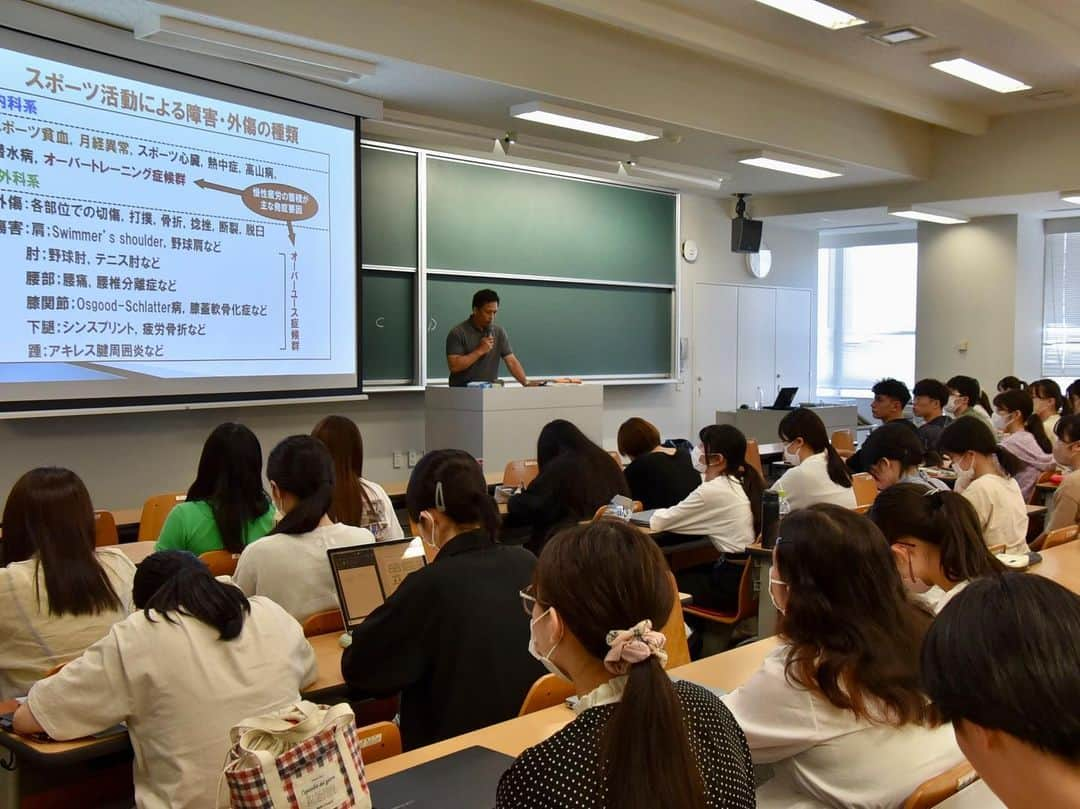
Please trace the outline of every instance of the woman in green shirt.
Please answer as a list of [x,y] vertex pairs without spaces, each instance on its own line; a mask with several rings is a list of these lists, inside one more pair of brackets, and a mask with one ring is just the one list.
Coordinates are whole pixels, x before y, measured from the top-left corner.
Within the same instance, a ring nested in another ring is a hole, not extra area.
[[268,534],[275,523],[274,509],[262,486],[262,452],[258,439],[250,429],[238,423],[224,423],[215,428],[205,442],[200,459],[196,478],[187,492],[187,501],[176,506],[169,514],[156,544],[156,550],[186,550],[197,555],[211,551],[224,549],[239,554],[246,545]]

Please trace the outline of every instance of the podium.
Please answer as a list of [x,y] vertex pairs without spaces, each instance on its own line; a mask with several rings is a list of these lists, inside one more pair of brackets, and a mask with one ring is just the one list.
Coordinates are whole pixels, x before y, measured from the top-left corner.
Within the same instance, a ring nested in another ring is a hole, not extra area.
[[602,445],[603,389],[602,385],[584,384],[535,387],[452,388],[431,386],[425,392],[426,418],[426,451],[449,448],[464,450],[483,462],[485,474],[501,472],[508,461],[535,458],[538,435],[547,422],[561,418],[572,422],[591,440]]
[[[716,424],[731,424],[736,427],[749,439],[756,439],[760,445],[780,441],[778,435],[779,422],[791,411],[764,409],[757,410],[747,409],[746,410],[716,411]],[[821,405],[823,406],[807,406],[822,419],[829,437],[837,430],[846,429],[851,431],[854,437],[858,424],[858,413],[856,405]]]

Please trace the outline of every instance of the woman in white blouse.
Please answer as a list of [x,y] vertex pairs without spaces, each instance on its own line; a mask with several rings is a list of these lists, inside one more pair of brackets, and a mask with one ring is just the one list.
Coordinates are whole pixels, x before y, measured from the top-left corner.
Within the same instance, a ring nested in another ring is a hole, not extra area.
[[792,467],[771,487],[771,491],[782,492],[793,511],[818,503],[831,503],[853,509],[857,506],[850,472],[843,460],[829,442],[825,426],[817,414],[807,408],[799,408],[788,413],[781,421],[778,427],[779,436],[784,443],[784,460]]
[[180,550],[151,554],[139,567],[134,583],[134,602],[139,611],[112,627],[107,635],[54,676],[38,682],[13,718],[16,732],[27,734],[44,732],[58,740],[81,738],[126,721],[134,754],[135,801],[138,809],[203,809],[214,806],[232,726],[246,718],[279,709],[299,700],[299,690],[317,677],[316,657],[296,621],[270,600],[257,597],[249,600],[235,586],[215,580],[198,558]]
[[51,467],[34,469],[21,476],[8,495],[3,512],[3,541],[0,545],[3,565],[0,575],[0,700],[25,695],[30,686],[57,665],[68,661],[106,634],[111,626],[131,613],[131,590],[136,566],[118,549],[95,549],[95,520],[90,497],[81,479],[68,469]]
[[977,419],[965,418],[954,421],[943,430],[939,443],[939,451],[949,458],[957,476],[954,490],[968,499],[978,514],[985,542],[991,548],[1002,544],[1009,554],[1023,554],[1029,551],[1026,540],[1028,525],[1027,507],[1018,483],[1011,476],[1019,472],[1023,465],[1010,451],[997,444],[993,431]]
[[776,775],[757,790],[760,809],[835,807],[847,809],[894,809],[920,784],[963,760],[950,727],[933,727],[933,716],[919,684],[920,644],[933,619],[930,613],[910,600],[897,572],[888,544],[872,522],[848,509],[832,505],[817,505],[791,514],[784,521],[774,552],[769,594],[781,615],[777,630],[781,643],[748,682],[723,698],[747,736],[755,764],[773,763]]
[[975,577],[1004,573],[1005,567],[988,549],[982,536],[978,516],[970,502],[963,497],[950,491],[930,490],[919,484],[901,483],[879,493],[868,515],[891,544],[901,577],[909,578],[932,588],[923,596],[933,607],[935,615]]
[[328,450],[320,441],[309,436],[297,435],[282,440],[272,451],[266,464],[274,506],[284,515],[269,535],[245,548],[238,562],[234,577],[235,582],[248,596],[263,595],[275,601],[301,623],[313,614],[338,607],[337,593],[326,552],[329,548],[373,543],[376,539],[368,529],[333,522],[329,515],[334,485],[333,463]]

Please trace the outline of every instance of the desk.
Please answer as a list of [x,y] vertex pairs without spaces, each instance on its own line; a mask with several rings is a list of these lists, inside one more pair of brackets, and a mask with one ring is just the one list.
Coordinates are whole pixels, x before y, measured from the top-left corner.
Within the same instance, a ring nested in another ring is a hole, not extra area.
[[123,543],[116,545],[104,546],[102,547],[117,549],[124,553],[133,563],[137,565],[154,552],[156,541],[151,540]]
[[1069,589],[1075,593],[1080,594],[1080,540],[1073,541],[1041,552],[1042,562],[1029,568],[1030,572],[1050,579]]
[[1005,805],[995,796],[983,780],[977,780],[956,794],[937,805],[937,809],[1005,809]]
[[[406,493],[408,485],[408,480],[384,485],[384,489],[389,497],[393,500],[403,498]],[[502,467],[497,470],[485,471],[485,478],[489,488],[502,483],[504,470]]]

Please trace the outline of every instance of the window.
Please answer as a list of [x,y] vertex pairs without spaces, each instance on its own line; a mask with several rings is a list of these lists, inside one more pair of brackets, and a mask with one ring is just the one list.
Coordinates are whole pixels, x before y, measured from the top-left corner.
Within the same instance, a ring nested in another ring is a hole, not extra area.
[[1042,376],[1052,378],[1072,378],[1080,376],[1080,222],[1069,220],[1073,232],[1048,232],[1057,225],[1054,219],[1046,222],[1047,231],[1045,242],[1043,331],[1042,350]]
[[917,273],[917,245],[913,242],[823,247],[819,251],[817,392],[819,396],[866,396],[874,383],[884,377],[892,377],[909,382],[914,382]]

